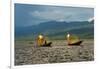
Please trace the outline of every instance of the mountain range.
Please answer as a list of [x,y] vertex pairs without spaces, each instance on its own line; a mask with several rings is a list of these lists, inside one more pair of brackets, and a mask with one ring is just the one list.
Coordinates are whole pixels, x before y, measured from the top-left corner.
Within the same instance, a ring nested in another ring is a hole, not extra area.
[[41,23],[36,25],[28,26],[16,27],[15,25],[15,37],[20,37],[33,36],[34,35],[35,36],[39,34],[43,34],[43,35],[51,37],[51,38],[60,39],[62,38],[63,39],[65,35],[66,37],[67,32],[72,33],[70,34],[74,34],[82,38],[93,38],[94,36],[94,20],[90,21],[92,22],[88,21],[75,21],[71,22],[61,21],[50,21]]

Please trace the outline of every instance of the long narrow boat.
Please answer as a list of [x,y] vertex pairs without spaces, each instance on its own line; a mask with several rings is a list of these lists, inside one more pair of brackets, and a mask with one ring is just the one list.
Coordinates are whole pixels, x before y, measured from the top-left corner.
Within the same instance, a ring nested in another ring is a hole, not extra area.
[[47,42],[44,36],[43,35],[39,35],[37,39],[37,46],[42,47],[51,47],[52,42]]
[[78,38],[78,37],[74,35],[75,36],[68,34],[67,37],[67,44],[70,45],[80,45],[83,41]]

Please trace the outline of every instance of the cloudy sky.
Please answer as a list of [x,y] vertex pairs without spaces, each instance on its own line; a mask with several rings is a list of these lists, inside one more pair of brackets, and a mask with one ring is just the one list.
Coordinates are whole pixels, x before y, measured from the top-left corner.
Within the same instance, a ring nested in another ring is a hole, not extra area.
[[94,17],[94,10],[93,8],[89,8],[75,7],[68,7],[54,6],[40,5],[36,5],[22,4],[15,4],[15,25],[18,26],[26,26],[35,25],[48,21],[64,21],[68,22],[73,21],[87,21],[89,19]]

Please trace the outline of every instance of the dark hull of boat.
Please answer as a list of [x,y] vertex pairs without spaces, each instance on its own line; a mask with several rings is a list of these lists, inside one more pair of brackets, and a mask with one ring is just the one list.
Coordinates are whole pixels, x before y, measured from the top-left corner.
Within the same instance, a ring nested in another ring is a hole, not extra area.
[[84,41],[80,41],[70,44],[67,45],[79,45]]
[[51,47],[52,42],[47,43],[40,46],[42,47]]

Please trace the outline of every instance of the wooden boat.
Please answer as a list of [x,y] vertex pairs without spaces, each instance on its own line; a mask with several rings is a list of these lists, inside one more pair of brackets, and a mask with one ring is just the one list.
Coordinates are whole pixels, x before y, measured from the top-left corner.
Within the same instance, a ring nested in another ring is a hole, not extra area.
[[52,42],[47,43],[40,46],[42,47],[51,47]]
[[47,42],[44,37],[43,35],[39,35],[37,39],[37,46],[44,47],[51,47],[52,42]]
[[78,38],[80,37],[78,37],[74,35],[75,36],[68,34],[67,37],[67,44],[70,45],[80,45],[83,41]]

